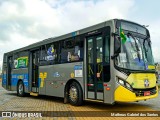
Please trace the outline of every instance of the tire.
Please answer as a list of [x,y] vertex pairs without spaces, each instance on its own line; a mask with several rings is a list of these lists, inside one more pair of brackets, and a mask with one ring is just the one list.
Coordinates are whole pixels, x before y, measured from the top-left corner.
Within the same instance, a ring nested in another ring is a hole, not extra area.
[[81,88],[79,84],[75,82],[74,82],[70,84],[69,91],[68,90],[69,95],[68,99],[69,99],[70,104],[75,106],[79,106],[83,104],[83,93]]
[[24,87],[24,85],[22,81],[21,80],[18,84],[17,89],[17,94],[20,98],[21,97],[25,96]]

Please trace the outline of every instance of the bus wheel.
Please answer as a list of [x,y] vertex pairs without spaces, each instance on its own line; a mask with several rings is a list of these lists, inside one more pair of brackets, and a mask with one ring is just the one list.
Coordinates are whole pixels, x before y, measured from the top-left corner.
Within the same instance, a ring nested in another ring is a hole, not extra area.
[[81,88],[80,85],[75,82],[74,82],[70,85],[69,92],[69,101],[71,105],[79,106],[82,105],[83,101],[83,93]]
[[21,97],[23,97],[25,95],[24,90],[24,85],[22,81],[21,80],[18,84],[17,89],[17,95]]

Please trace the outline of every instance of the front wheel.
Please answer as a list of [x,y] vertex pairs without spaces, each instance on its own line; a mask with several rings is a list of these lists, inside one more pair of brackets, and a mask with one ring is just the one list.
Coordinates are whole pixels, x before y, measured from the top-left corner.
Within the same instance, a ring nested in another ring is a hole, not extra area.
[[74,82],[70,85],[69,92],[69,100],[70,104],[77,106],[78,106],[82,105],[83,101],[83,93],[81,88],[79,84],[75,82]]
[[17,95],[21,97],[23,97],[25,94],[24,89],[24,85],[22,81],[21,80],[18,84],[17,89]]

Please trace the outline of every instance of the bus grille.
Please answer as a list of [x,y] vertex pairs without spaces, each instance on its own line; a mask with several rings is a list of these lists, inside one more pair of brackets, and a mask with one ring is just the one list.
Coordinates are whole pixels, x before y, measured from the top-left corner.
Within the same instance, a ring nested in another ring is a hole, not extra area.
[[137,97],[138,96],[144,96],[144,93],[148,91],[150,91],[150,95],[152,95],[156,94],[157,90],[156,92],[156,87],[152,88],[144,89],[133,89],[133,90]]

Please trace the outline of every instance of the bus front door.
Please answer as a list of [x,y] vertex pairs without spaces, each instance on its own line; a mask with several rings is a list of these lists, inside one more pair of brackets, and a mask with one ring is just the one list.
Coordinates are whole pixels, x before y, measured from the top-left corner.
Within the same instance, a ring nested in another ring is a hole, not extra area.
[[87,50],[86,56],[87,54],[87,99],[99,100],[103,100],[103,71],[102,73],[103,69],[103,39],[102,35],[95,35],[97,36],[93,36],[87,37],[86,41],[87,40],[86,44],[87,47],[86,52]]
[[7,67],[8,65],[7,70],[7,82],[6,86],[7,90],[11,90],[11,77],[12,79],[11,75],[12,69],[13,65],[12,67],[13,60],[12,56],[8,56],[7,59]]

